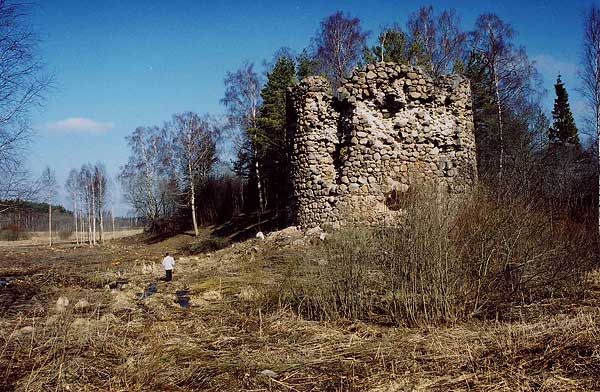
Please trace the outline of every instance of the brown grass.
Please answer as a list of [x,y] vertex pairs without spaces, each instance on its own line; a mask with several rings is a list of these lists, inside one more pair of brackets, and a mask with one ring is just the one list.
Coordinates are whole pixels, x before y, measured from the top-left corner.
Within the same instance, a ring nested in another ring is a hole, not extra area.
[[[497,322],[472,320],[433,327],[395,327],[344,318],[328,321],[306,321],[283,302],[277,307],[267,308],[271,294],[297,260],[293,255],[320,246],[320,241],[293,230],[268,237],[265,241],[251,240],[204,256],[177,258],[174,283],[158,282],[158,293],[144,301],[137,299],[148,283],[157,282],[161,269],[148,267],[158,264],[165,245],[123,244],[115,247],[12,250],[1,255],[0,276],[20,274],[17,281],[0,291],[0,299],[14,298],[13,303],[4,302],[0,326],[0,390],[35,391],[383,391],[587,391],[600,390],[600,338],[598,301],[600,297],[600,283],[597,273],[589,275],[584,298],[566,297],[513,306],[509,320]],[[186,310],[175,303],[175,290],[189,288],[192,306]],[[104,287],[118,279],[130,282],[119,290]],[[70,299],[65,311],[55,309],[59,296]],[[91,304],[78,310],[75,305],[82,298]],[[276,379],[261,374],[265,369],[277,373]],[[22,293],[12,297],[17,286]],[[182,238],[168,242],[180,244]]]

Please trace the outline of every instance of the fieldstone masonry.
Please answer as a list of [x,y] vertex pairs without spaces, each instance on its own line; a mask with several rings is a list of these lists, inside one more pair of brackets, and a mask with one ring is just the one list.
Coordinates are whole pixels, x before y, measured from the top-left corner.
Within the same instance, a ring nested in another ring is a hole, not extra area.
[[418,67],[388,63],[380,63],[355,70],[349,78],[343,81],[335,98],[327,81],[321,77],[307,77],[289,91],[288,108],[288,137],[290,142],[291,178],[293,189],[293,218],[300,226],[309,227],[330,225],[334,227],[352,222],[371,225],[397,222],[402,213],[394,205],[394,201],[416,184],[430,184],[449,197],[467,194],[477,182],[474,130],[469,82],[459,76],[451,75],[434,80]]

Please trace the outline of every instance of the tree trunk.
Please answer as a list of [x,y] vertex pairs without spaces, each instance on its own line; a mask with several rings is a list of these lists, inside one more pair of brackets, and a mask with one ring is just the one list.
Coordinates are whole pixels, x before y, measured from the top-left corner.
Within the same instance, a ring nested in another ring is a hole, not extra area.
[[261,181],[260,168],[259,162],[257,157],[256,156],[256,148],[255,150],[255,167],[256,175],[257,187],[259,202],[259,210],[262,214],[264,207],[264,203],[263,198]]
[[48,202],[49,210],[49,245],[51,248],[52,244],[52,210],[51,203],[51,199],[50,197]]
[[78,224],[77,201],[75,193],[73,196],[74,198],[74,210],[73,212],[74,216],[75,232],[75,236],[76,244],[79,244],[78,233]]
[[96,246],[96,209],[95,190],[92,184],[92,191],[91,189],[92,197],[92,201],[91,205],[92,207],[91,211],[92,215],[92,221],[93,225],[92,230],[92,244]]
[[596,126],[598,149],[598,230],[600,234],[600,104],[596,109]]
[[[88,241],[90,246],[93,245],[92,236],[92,214],[93,208],[91,202],[91,197],[88,201],[88,207],[87,205],[88,211],[87,215],[88,225]],[[91,196],[91,193],[88,195]]]
[[100,222],[100,242],[103,243],[104,241],[104,236],[103,215],[103,199],[102,194],[103,196],[102,184],[103,178],[102,180],[102,176],[99,180],[98,202],[98,210]]
[[191,201],[191,208],[192,218],[195,235],[197,237],[199,236],[199,232],[198,227],[196,213],[195,196],[195,185],[194,178],[192,174],[192,170],[191,163],[188,163],[188,171],[190,178]]
[[99,218],[100,220],[99,224],[100,232],[100,242],[103,243],[104,241],[104,227],[103,222],[104,224],[102,208],[101,210],[100,208],[99,214]]
[[499,83],[497,75],[494,66],[493,69],[495,88],[495,92],[497,103],[498,118],[499,132],[499,146],[500,150],[499,163],[499,169],[498,178],[501,183],[503,174],[504,154],[503,131],[502,107],[501,106],[499,88]]
[[83,200],[80,200],[81,202],[79,220],[80,218],[80,243],[83,244],[85,243],[85,216],[83,206]]
[[115,222],[114,211],[114,207],[112,211],[111,210],[112,227],[112,239],[116,238],[115,237]]

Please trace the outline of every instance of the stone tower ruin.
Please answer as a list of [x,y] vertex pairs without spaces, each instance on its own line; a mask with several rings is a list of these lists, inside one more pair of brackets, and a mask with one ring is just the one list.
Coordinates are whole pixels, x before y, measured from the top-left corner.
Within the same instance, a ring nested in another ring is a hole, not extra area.
[[289,91],[288,108],[288,138],[290,145],[291,179],[293,190],[292,214],[296,223],[304,227],[331,225],[335,227],[352,222],[371,225],[395,222],[401,214],[389,202],[418,184],[430,184],[449,197],[467,194],[477,182],[475,143],[470,87],[468,80],[455,75],[434,79],[417,67],[392,63],[379,63],[355,70],[343,83],[334,97],[327,80],[321,77],[307,77]]

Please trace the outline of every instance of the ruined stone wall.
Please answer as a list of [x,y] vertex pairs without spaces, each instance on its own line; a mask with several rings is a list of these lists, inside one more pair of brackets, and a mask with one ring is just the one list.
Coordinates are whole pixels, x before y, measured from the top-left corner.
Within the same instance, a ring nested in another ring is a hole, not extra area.
[[394,223],[401,213],[394,208],[394,200],[415,185],[427,183],[448,196],[467,194],[477,182],[474,132],[469,81],[457,76],[447,76],[434,80],[417,67],[388,63],[380,63],[355,70],[351,76],[343,82],[335,98],[332,94],[327,81],[320,77],[308,77],[289,91],[288,108],[288,125],[293,193],[293,219],[303,227],[331,225],[335,227],[350,222],[371,224]]

